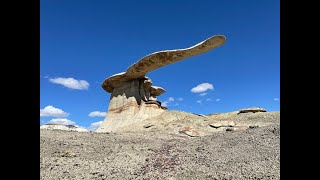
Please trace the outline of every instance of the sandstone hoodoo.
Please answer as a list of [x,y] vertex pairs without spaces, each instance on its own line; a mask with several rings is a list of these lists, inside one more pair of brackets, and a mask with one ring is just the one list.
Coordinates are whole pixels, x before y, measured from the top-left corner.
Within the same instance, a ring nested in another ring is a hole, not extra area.
[[111,94],[108,112],[105,119],[101,125],[95,132],[115,132],[119,128],[140,122],[146,119],[160,115],[166,108],[162,106],[160,101],[157,101],[157,97],[166,92],[165,89],[157,86],[153,86],[152,80],[146,76],[147,73],[164,66],[180,61],[189,57],[204,53],[224,44],[226,40],[225,36],[221,35],[215,35],[191,47],[183,49],[169,50],[161,51],[153,53],[144,57],[132,65],[124,72],[113,75],[107,78],[102,84],[102,88],[107,92]]

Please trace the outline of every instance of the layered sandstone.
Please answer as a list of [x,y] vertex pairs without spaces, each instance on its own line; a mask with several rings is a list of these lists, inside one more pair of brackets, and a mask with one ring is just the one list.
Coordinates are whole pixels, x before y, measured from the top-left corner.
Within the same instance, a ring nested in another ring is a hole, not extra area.
[[226,38],[220,34],[209,38],[191,47],[183,49],[169,50],[161,51],[150,54],[144,57],[129,67],[126,71],[108,77],[102,84],[102,88],[109,93],[111,93],[110,101],[107,115],[103,123],[95,132],[114,132],[123,127],[128,126],[159,115],[167,108],[161,106],[161,102],[157,101],[157,96],[159,96],[165,92],[163,88],[156,86],[152,86],[152,82],[150,78],[146,77],[146,74],[156,69],[182,60],[186,58],[207,52],[225,43]]
[[152,82],[150,78],[146,77],[142,78],[131,80],[124,82],[120,85],[115,87],[112,92],[111,96],[107,115],[104,121],[100,127],[95,132],[108,132],[117,131],[119,128],[140,122],[148,118],[157,116],[162,113],[165,109],[161,106],[161,102],[156,101],[156,96],[161,94],[165,92],[164,88],[159,87],[155,87],[151,86]]

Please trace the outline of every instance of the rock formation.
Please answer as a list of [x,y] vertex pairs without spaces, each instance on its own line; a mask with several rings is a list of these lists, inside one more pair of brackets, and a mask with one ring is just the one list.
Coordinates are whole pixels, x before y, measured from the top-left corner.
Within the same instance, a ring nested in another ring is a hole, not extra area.
[[72,125],[65,125],[59,124],[55,124],[47,123],[49,124],[45,124],[41,126],[40,125],[40,129],[56,130],[74,131],[81,132],[89,132],[89,131],[83,128]]
[[266,110],[262,108],[258,108],[254,107],[255,108],[248,108],[239,110],[239,113],[246,113],[253,112],[251,113],[262,112],[268,112]]
[[226,38],[222,35],[215,35],[189,48],[163,51],[153,53],[144,57],[132,65],[124,72],[113,75],[107,78],[102,84],[102,88],[106,91],[111,94],[108,112],[105,119],[101,125],[95,132],[115,132],[119,128],[140,122],[146,119],[160,115],[166,108],[161,106],[161,102],[157,101],[157,97],[164,93],[165,91],[162,87],[154,86],[150,78],[146,77],[146,74],[156,69],[182,60],[189,57],[204,53],[225,43]]

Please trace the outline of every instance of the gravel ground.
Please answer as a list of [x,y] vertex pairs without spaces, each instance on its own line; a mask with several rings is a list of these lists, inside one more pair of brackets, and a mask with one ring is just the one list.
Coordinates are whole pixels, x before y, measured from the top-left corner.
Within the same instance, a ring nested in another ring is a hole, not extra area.
[[[188,179],[223,179],[227,180],[246,179],[280,179],[280,113],[271,113],[273,124],[265,126],[259,127],[254,126],[248,129],[240,131],[227,131],[199,137],[191,137],[178,133],[171,133],[160,131],[156,131],[117,133],[70,132],[59,130],[40,130],[40,144],[41,148],[40,155],[40,171],[41,179],[49,180],[66,179],[169,179],[173,180]],[[254,116],[248,115],[250,121],[254,121]],[[268,120],[268,112],[262,116]],[[261,114],[256,117],[262,118]]]

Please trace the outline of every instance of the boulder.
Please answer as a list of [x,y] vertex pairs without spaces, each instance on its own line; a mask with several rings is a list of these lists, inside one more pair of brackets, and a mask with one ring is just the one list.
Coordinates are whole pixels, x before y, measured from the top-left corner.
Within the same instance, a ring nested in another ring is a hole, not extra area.
[[226,127],[231,127],[235,126],[235,125],[234,121],[219,121],[215,122],[208,125],[215,128]]
[[243,109],[239,110],[239,114],[242,113],[246,113],[253,112],[251,113],[262,112],[267,112],[265,109],[261,108],[245,108],[247,109]]

